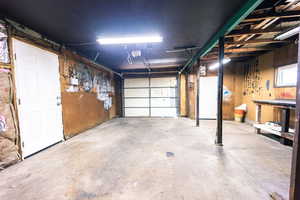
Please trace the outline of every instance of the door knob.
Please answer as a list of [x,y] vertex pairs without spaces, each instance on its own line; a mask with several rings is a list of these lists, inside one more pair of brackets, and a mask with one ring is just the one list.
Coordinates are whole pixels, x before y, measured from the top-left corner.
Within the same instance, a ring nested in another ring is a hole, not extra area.
[[56,101],[57,103],[56,102],[57,106],[60,106],[61,104],[61,97],[59,96],[56,97]]

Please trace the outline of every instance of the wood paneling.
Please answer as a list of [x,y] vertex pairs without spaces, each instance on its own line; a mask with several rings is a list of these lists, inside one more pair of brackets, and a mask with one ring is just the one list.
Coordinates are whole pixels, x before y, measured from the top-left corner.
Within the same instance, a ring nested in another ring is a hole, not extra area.
[[[223,118],[229,120],[234,119],[234,107],[238,106],[242,104],[247,104],[247,114],[246,116],[249,121],[255,121],[255,105],[253,102],[254,99],[295,99],[296,95],[296,87],[283,87],[279,88],[275,87],[275,75],[277,67],[290,64],[297,62],[297,45],[293,44],[291,45],[285,46],[242,63],[231,62],[231,63],[224,66],[224,85],[231,93],[231,97],[228,99],[224,98],[223,109]],[[188,106],[187,112],[189,117],[193,119],[195,118],[195,96],[196,80],[194,69],[189,76],[189,85],[187,97],[188,98],[187,102]],[[271,106],[262,106],[262,122],[271,121],[280,121],[280,114],[279,110]],[[215,71],[209,71],[208,76],[215,76],[217,75]],[[294,120],[295,113],[291,112],[291,121],[293,122]],[[293,123],[290,124],[293,128]]]
[[110,116],[109,117],[109,112],[105,110],[103,106],[103,102],[97,100],[95,93],[88,93],[84,92],[72,93],[62,92],[62,101],[64,129],[65,137],[68,138],[76,134],[86,130],[93,127],[98,124],[105,121],[109,120]]
[[117,116],[118,112],[116,104],[117,100],[116,93],[119,90],[113,90],[116,91],[112,95],[112,99],[113,103],[111,108],[105,111],[103,101],[98,101],[97,96],[96,89],[94,88],[89,92],[80,91],[78,92],[68,92],[66,91],[69,85],[69,68],[72,68],[75,64],[80,62],[83,63],[93,71],[100,71],[110,76],[112,80],[112,85],[115,86],[115,82],[114,77],[111,73],[97,68],[83,59],[78,60],[78,56],[73,57],[69,52],[63,54],[59,56],[60,66],[60,75],[62,95],[62,106],[63,114],[64,134],[67,139],[68,138],[82,132]]
[[[250,121],[255,121],[255,105],[253,102],[254,99],[295,99],[296,95],[296,87],[283,87],[279,88],[275,87],[275,80],[276,68],[280,66],[286,65],[297,62],[297,49],[295,45],[291,45],[276,49],[273,51],[262,55],[249,61],[240,64],[236,67],[244,70],[238,72],[238,77],[243,77],[242,90],[242,103],[247,104],[248,109],[246,118]],[[262,106],[262,122],[271,121],[280,121],[280,114],[279,110],[271,106]],[[291,121],[293,121],[295,113],[293,111],[291,114]],[[291,125],[293,128],[293,123]]]
[[[224,95],[223,110],[223,119],[228,120],[232,120],[234,117],[234,112],[233,112],[235,104],[235,99],[241,99],[241,98],[235,91],[236,84],[235,82],[236,78],[235,69],[234,65],[227,65],[224,69],[224,86],[230,94],[228,96]],[[188,93],[186,97],[182,97],[181,99],[184,98],[188,100],[186,100],[187,106],[187,116],[192,119],[195,119],[196,105],[196,88],[197,90],[196,72],[195,70],[191,72],[188,76],[188,85],[187,83],[188,88],[187,89]],[[217,76],[217,75],[216,71],[208,71],[207,77],[208,76]],[[183,107],[183,103],[182,102],[181,107]]]
[[180,77],[180,116],[187,116],[187,112],[186,97],[186,78],[184,74],[181,74]]
[[189,74],[188,77],[187,87],[188,97],[187,101],[188,105],[188,117],[192,119],[195,119],[196,109],[195,111],[196,105],[196,90],[197,86],[196,75],[194,71],[193,73]]

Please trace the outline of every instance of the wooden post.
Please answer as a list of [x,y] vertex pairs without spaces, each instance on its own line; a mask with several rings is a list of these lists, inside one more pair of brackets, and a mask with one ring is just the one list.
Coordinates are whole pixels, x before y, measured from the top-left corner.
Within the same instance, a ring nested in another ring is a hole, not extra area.
[[218,108],[217,121],[217,125],[216,142],[215,140],[216,145],[223,146],[222,135],[222,131],[223,131],[222,127],[223,123],[223,74],[224,74],[223,70],[224,64],[223,66],[224,54],[224,37],[220,37],[219,40],[219,59],[218,78]]
[[124,94],[125,90],[124,87],[125,89],[124,82],[124,78],[121,78],[121,117],[125,117],[125,99]]
[[196,77],[197,81],[196,94],[196,125],[198,128],[200,123],[199,114],[199,105],[200,99],[199,94],[200,90],[199,92],[200,87],[199,86],[200,82],[199,78],[200,79],[199,75],[200,73],[200,60],[199,58],[197,64],[198,70],[196,74],[198,76]]
[[[290,185],[290,194],[289,199],[292,200],[299,200],[300,198],[300,147],[299,143],[300,121],[300,72],[300,44],[298,41],[298,64],[297,83],[297,87],[296,108],[296,129],[294,139],[293,147],[292,164],[291,174]],[[300,39],[300,35],[299,33],[299,37]]]
[[[259,124],[261,123],[261,105],[260,104],[256,104],[256,123]],[[256,128],[255,129],[256,133],[259,134],[261,133],[260,129]]]

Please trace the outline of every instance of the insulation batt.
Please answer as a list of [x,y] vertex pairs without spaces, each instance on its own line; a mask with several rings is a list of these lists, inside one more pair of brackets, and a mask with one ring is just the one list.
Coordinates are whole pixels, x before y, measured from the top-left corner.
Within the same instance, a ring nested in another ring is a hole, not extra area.
[[0,89],[0,115],[2,120],[5,121],[5,130],[4,128],[0,134],[0,170],[12,164],[16,163],[19,159],[18,149],[17,142],[17,138],[18,138],[15,126],[14,117],[13,113],[15,112],[13,106],[10,101],[11,101],[11,84],[10,73],[6,72],[7,71],[0,70],[0,84],[1,82]]

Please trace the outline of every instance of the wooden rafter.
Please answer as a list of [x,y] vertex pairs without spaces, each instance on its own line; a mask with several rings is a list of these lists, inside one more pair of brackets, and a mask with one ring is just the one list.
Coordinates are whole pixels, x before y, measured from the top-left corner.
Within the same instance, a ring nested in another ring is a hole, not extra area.
[[[230,53],[234,54],[239,53],[249,53],[253,52],[268,51],[273,50],[273,48],[267,47],[250,47],[248,48],[239,48],[225,49],[225,53]],[[218,53],[217,49],[213,51],[212,50],[211,54],[216,54]]]
[[267,13],[261,14],[250,16],[244,20],[242,21],[245,22],[252,22],[259,21],[267,19],[284,18],[293,18],[300,17],[300,11],[284,11],[286,12],[274,13],[276,12],[271,13]]
[[291,41],[285,41],[287,40],[282,41],[280,40],[264,39],[255,39],[253,40],[243,41],[227,42],[226,41],[226,46],[237,45],[255,44],[264,44],[279,43],[286,43]]
[[[250,57],[260,55],[256,53],[254,55],[253,53],[251,54],[247,53],[249,54],[233,54],[227,55],[225,56],[233,59],[235,58]],[[212,62],[218,60],[218,56],[216,55],[210,56],[212,55],[208,55],[208,56],[203,57],[202,56],[201,61],[206,62]]]
[[233,37],[247,35],[257,34],[261,34],[278,33],[283,31],[280,29],[255,29],[257,30],[252,29],[250,30],[235,30],[230,33],[227,36],[226,34],[227,39],[229,37]]

